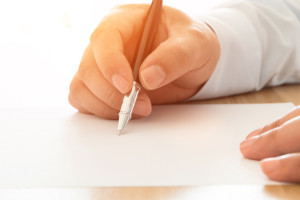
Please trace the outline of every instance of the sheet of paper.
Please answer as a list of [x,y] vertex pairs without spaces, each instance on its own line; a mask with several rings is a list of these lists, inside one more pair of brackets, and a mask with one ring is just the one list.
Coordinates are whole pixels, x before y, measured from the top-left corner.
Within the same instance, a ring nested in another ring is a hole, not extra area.
[[108,186],[177,186],[211,184],[274,184],[261,173],[259,162],[244,159],[239,150],[239,144],[249,132],[272,121],[292,108],[293,104],[257,104],[243,105],[183,105],[155,106],[151,116],[143,119],[133,120],[128,125],[124,134],[120,136],[116,136],[117,121],[100,119],[94,116],[81,114],[69,109],[4,109],[0,110],[0,187],[85,187]]

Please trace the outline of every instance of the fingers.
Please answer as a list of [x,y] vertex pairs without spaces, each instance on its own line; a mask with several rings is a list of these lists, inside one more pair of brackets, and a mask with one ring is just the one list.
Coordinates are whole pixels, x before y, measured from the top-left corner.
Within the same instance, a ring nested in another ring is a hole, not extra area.
[[71,84],[70,89],[70,95],[69,99],[71,100],[70,103],[76,107],[79,111],[83,110],[101,117],[103,118],[112,119],[116,119],[118,115],[118,110],[112,108],[107,105],[100,100],[94,95],[88,89],[83,83],[82,81],[75,76]]
[[[146,8],[142,8],[136,7],[136,9],[131,9],[131,11],[129,6],[124,12],[121,8],[117,9],[114,9],[112,13],[102,20],[98,27],[92,35],[90,42],[95,59],[96,62],[101,72],[106,79],[116,88],[123,94],[129,92],[132,86],[133,79],[132,70],[129,62],[130,58],[136,44],[136,38],[138,34],[143,21],[143,16],[146,15]],[[126,55],[124,54],[126,49]]]
[[284,123],[280,126],[270,130],[264,133],[247,139],[241,143],[240,148],[242,153],[246,158],[258,160],[265,158],[278,156],[289,153],[300,152],[300,147],[299,143],[300,139],[300,115]]
[[243,155],[247,158],[259,160],[265,159],[261,161],[261,167],[263,171],[270,179],[278,181],[291,182],[300,182],[300,146],[299,142],[300,138],[300,105],[290,112],[279,119],[261,129],[258,129],[249,134],[245,141],[241,142],[240,148]]
[[[86,113],[92,113],[104,118],[115,119],[118,117],[117,113],[120,109],[124,95],[122,94],[107,81],[103,76],[96,63],[90,46],[88,46],[85,51],[78,71],[72,82],[70,87],[70,91],[69,100],[71,104],[81,112]],[[136,103],[135,107],[133,111],[137,116],[146,116],[150,114],[152,109],[150,100],[145,92],[141,92]],[[114,112],[107,115],[108,110],[112,110]],[[103,108],[104,110],[102,114],[99,110]],[[86,100],[85,96],[89,97]],[[93,100],[96,98],[98,100]]]
[[68,99],[70,104],[80,112],[83,113],[88,114],[92,114],[83,107],[69,94]]
[[124,55],[122,44],[123,44],[122,38],[118,31],[113,29],[106,29],[105,31],[101,32],[97,38],[91,43],[96,63],[104,77],[116,88],[122,93],[124,94],[130,91],[132,85],[133,79],[132,74],[132,70],[129,63],[128,63],[127,59]]
[[[119,109],[115,109],[109,106],[96,97],[84,84],[76,75],[71,84],[70,88],[69,101],[72,106],[76,108],[80,112],[88,114],[93,114],[103,118],[110,119],[118,119]],[[133,118],[140,118],[147,115],[151,114],[151,104],[147,95],[143,92],[141,92],[135,105],[133,112]]]
[[[139,76],[141,83],[145,88],[149,90],[153,90],[164,86],[170,83],[184,75],[189,72],[200,68],[207,63],[211,55],[211,51],[209,43],[206,37],[203,33],[198,30],[191,28],[184,28],[188,31],[182,32],[180,30],[179,35],[175,35],[159,45],[145,60],[140,68],[140,72]],[[198,86],[199,84],[196,78],[197,83],[193,84]]]
[[115,109],[119,109],[121,107],[123,95],[112,85],[109,82],[103,75],[98,67],[93,55],[92,50],[90,46],[88,46],[85,51],[81,61],[77,76],[92,93],[99,99],[107,104],[111,107]]
[[300,106],[299,106],[297,107],[296,107],[286,114],[277,120],[269,124],[262,128],[255,130],[249,134],[246,138],[246,139],[259,135],[275,128],[279,127],[286,122],[298,116],[300,116]]
[[293,153],[295,154],[291,154],[279,157],[271,158],[261,161],[261,167],[263,171],[270,179],[278,181],[299,183],[300,181],[300,153]]

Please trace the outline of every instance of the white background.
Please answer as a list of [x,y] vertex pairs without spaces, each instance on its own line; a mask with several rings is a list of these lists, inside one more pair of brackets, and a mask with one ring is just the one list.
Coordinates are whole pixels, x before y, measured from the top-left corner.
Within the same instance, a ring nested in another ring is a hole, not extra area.
[[[134,3],[150,3],[150,0],[108,0],[80,0],[82,1],[60,0],[45,1],[37,0],[0,0],[0,107],[4,108],[15,107],[28,107],[63,106],[68,105],[67,99],[69,84],[78,67],[84,48],[88,44],[90,35],[103,16],[113,7],[119,4]],[[191,15],[202,12],[210,7],[219,0],[165,0],[163,4],[172,6],[180,9]]]

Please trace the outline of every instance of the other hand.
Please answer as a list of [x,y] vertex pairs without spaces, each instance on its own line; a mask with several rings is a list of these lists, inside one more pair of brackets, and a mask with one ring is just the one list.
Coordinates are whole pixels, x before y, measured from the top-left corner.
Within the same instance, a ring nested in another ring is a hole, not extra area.
[[290,182],[295,182],[300,183],[300,105],[287,114],[270,124],[264,127],[265,128],[258,129],[249,134],[245,141],[241,142],[240,148],[243,155],[247,158],[257,160],[261,160],[261,167],[264,173],[270,178],[277,181]]

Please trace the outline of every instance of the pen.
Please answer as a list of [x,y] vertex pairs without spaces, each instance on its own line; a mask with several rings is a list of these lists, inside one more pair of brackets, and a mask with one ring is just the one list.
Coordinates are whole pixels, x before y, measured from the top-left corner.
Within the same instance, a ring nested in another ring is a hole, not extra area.
[[132,66],[133,66],[133,77],[134,79],[132,89],[130,93],[124,96],[122,105],[119,113],[118,132],[119,136],[124,129],[128,123],[131,118],[132,114],[138,95],[141,90],[141,86],[138,82],[138,76],[139,68],[145,58],[150,52],[152,45],[153,40],[157,29],[160,17],[162,6],[162,0],[153,0],[145,20],[141,36],[140,36],[138,44],[134,54]]

